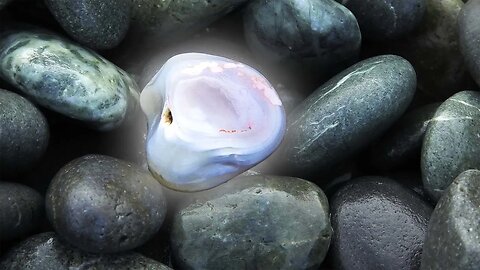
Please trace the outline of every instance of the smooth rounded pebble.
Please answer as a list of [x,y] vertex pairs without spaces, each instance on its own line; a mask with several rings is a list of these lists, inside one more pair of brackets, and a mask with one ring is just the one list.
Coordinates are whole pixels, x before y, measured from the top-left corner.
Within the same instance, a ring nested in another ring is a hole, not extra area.
[[361,42],[361,36],[360,29],[354,15],[347,8],[332,0],[255,0],[248,4],[244,17],[244,34],[250,50],[264,61],[278,62],[291,61],[309,65],[320,71],[317,75],[347,66],[358,56]]
[[140,246],[153,236],[160,229],[166,214],[166,204],[161,185],[146,171],[132,164],[110,157],[98,155],[88,155],[70,162],[59,171],[49,186],[46,197],[46,208],[48,217],[56,232],[71,244],[85,251],[99,253],[111,253],[129,250]]
[[171,237],[172,249],[176,265],[182,269],[317,269],[325,257],[330,243],[331,231],[327,199],[322,191],[312,183],[297,178],[274,176],[251,176],[236,178],[227,183],[209,191],[199,193],[196,201],[178,210],[174,215]]
[[30,233],[40,225],[44,216],[44,198],[36,191],[29,187],[16,183],[0,182],[0,243],[21,238]]
[[170,268],[156,261],[143,256],[137,253],[124,253],[116,255],[102,255],[87,253],[81,251],[64,242],[53,232],[48,232],[33,236],[23,241],[13,248],[4,256],[0,260],[0,269],[25,270],[57,270],[78,269],[105,270],[109,269],[122,270],[136,269],[143,270],[168,270]]
[[130,0],[46,0],[45,2],[53,15],[69,35],[77,41],[93,49],[110,49],[118,45],[124,38],[129,28],[130,16]]
[[376,41],[381,41],[397,39],[402,37],[413,31],[422,21],[426,7],[425,0],[404,0],[400,1],[394,0],[337,0],[343,5],[347,7],[354,14],[358,21],[364,39]]
[[409,62],[399,56],[385,55],[368,59],[358,63],[337,75],[314,92],[291,113],[287,117],[287,132],[283,149],[278,150],[276,156],[281,157],[278,168],[286,168],[289,174],[297,176],[309,175],[328,170],[333,166],[346,160],[377,138],[395,122],[404,112],[411,101],[415,91],[416,81],[415,72]]
[[470,0],[462,8],[458,18],[458,28],[460,48],[468,68],[473,78],[474,78],[478,85],[480,85],[480,15],[480,0]]
[[352,180],[339,189],[331,198],[332,227],[334,231],[330,253],[334,269],[418,269],[420,265],[423,244],[429,218],[433,209],[415,192],[387,178],[377,177],[363,177]]
[[480,169],[480,146],[478,143],[478,131],[480,127],[480,93],[472,91],[464,91],[456,94],[445,101],[438,109],[431,123],[428,125],[422,148],[421,163],[422,177],[425,189],[429,195],[434,201],[438,201],[442,194],[459,174],[464,171],[470,169]]
[[426,270],[442,269],[459,270],[471,270],[478,269],[480,264],[480,225],[478,221],[480,220],[480,171],[476,170],[469,170],[459,175],[441,198],[436,207],[431,217],[424,246],[421,269]]
[[372,148],[369,155],[369,162],[372,167],[378,170],[385,171],[397,168],[408,163],[415,163],[417,168],[418,167],[423,139],[428,125],[432,120],[436,111],[441,103],[433,103],[418,108],[404,115],[392,127]]
[[19,95],[5,90],[0,89],[0,180],[7,176],[15,175],[30,169],[36,164],[46,151],[49,140],[49,126],[44,116],[31,102]]
[[0,35],[0,77],[7,81],[22,91],[39,104],[69,117],[83,121],[100,130],[108,130],[119,126],[135,109],[138,105],[139,94],[137,85],[126,73],[94,52],[82,48],[54,34],[35,30],[27,31],[12,31]]

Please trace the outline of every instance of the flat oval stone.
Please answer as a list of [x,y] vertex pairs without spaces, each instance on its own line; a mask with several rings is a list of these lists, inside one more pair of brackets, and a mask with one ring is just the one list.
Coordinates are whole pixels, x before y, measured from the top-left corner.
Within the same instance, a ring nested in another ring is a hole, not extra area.
[[480,54],[480,18],[478,15],[480,11],[480,1],[469,1],[463,6],[458,18],[458,28],[460,48],[465,60],[467,66],[472,76],[476,81],[479,86],[480,84],[480,58],[478,57]]
[[292,61],[301,63],[304,70],[306,64],[320,71],[315,75],[319,76],[323,73],[331,73],[332,69],[339,70],[350,64],[358,55],[361,42],[361,35],[359,27],[354,15],[345,7],[332,0],[256,0],[250,2],[245,12],[244,19],[245,38],[251,51],[264,61],[279,62]]
[[9,176],[16,175],[32,168],[44,154],[47,148],[49,140],[49,126],[44,116],[31,102],[19,95],[5,90],[0,89],[0,180],[5,176]]
[[119,126],[124,120],[137,107],[139,95],[136,84],[126,73],[94,52],[82,48],[68,41],[50,33],[33,30],[31,31],[20,31],[4,33],[0,38],[0,77],[7,81],[22,91],[39,104],[69,117],[83,121],[101,130],[108,130]]
[[148,172],[129,163],[110,157],[98,155],[89,155],[77,159],[64,166],[57,174],[49,186],[46,197],[46,205],[47,215],[56,232],[71,244],[85,251],[99,253],[111,253],[129,250],[142,245],[160,229],[166,214],[166,203],[161,186]]
[[412,99],[415,90],[416,82],[415,72],[409,62],[399,56],[385,55],[368,59],[356,64],[342,72],[320,87],[288,115],[287,131],[284,145],[275,155],[280,159],[278,169],[288,168],[290,174],[299,176],[326,171],[335,165],[346,160],[378,137],[394,123],[404,112]]
[[478,131],[480,128],[480,93],[472,91],[464,91],[456,94],[445,101],[438,109],[432,121],[427,128],[423,143],[421,161],[422,177],[425,189],[429,195],[434,201],[438,201],[442,194],[459,174],[464,171],[470,169],[480,169],[480,161],[478,158],[480,154],[480,148],[478,144]]
[[248,177],[238,177],[227,183],[211,190],[194,194],[198,199],[194,202],[183,207],[174,214],[171,237],[172,249],[175,261],[181,269],[315,269],[319,267],[326,255],[330,241],[331,231],[328,208],[328,202],[323,192],[316,185],[301,179],[276,176],[252,176]]
[[172,268],[170,268],[156,261],[143,256],[137,253],[124,253],[116,255],[102,255],[83,252],[60,239],[54,232],[47,232],[30,237],[20,243],[3,256],[0,262],[0,269],[39,270],[66,269],[111,269],[126,270],[130,269],[153,270],[167,270]]
[[93,49],[110,49],[116,46],[122,41],[126,34],[129,27],[130,17],[130,0],[47,0],[46,3],[50,11],[68,34],[77,41]]
[[400,38],[412,32],[422,21],[425,11],[426,5],[424,0],[405,0],[401,1],[391,0],[337,0],[342,4],[348,8],[356,17],[362,33],[362,37],[368,40],[379,41],[391,40]]
[[[0,182],[0,243],[18,239],[26,236],[41,225],[44,215],[44,198],[36,191],[29,187],[16,183]],[[0,268],[1,269],[8,269],[6,268]]]
[[436,111],[441,103],[434,103],[425,105],[410,112],[405,115],[397,122],[392,127],[372,148],[370,152],[370,165],[377,170],[386,171],[399,167],[407,163],[416,164],[415,166],[418,167],[423,139],[428,125],[432,120]]
[[423,243],[432,208],[413,191],[387,178],[377,177],[362,177],[351,181],[338,190],[331,198],[332,226],[334,231],[330,252],[334,269],[419,269]]
[[421,269],[447,269],[470,270],[478,269],[480,262],[480,225],[478,221],[480,220],[480,210],[478,206],[480,205],[480,171],[476,170],[469,170],[460,174],[445,192],[439,201],[432,215],[430,220],[426,237],[422,259]]

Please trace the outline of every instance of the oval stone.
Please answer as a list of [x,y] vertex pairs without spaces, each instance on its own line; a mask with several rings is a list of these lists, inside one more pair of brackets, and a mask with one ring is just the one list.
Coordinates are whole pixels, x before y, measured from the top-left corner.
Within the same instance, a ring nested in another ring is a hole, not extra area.
[[82,48],[68,41],[50,33],[33,30],[31,31],[19,31],[4,33],[0,38],[0,77],[15,86],[41,105],[75,119],[83,121],[101,130],[107,130],[119,126],[123,121],[137,106],[139,97],[137,85],[126,73],[94,52]]
[[46,3],[50,11],[68,34],[77,41],[93,49],[109,49],[115,47],[122,41],[126,34],[129,27],[130,17],[130,0],[47,0]]
[[276,155],[279,159],[278,169],[288,168],[288,173],[299,176],[325,171],[349,158],[382,134],[386,130],[403,114],[412,99],[415,90],[416,82],[415,72],[409,62],[399,56],[385,55],[368,59],[358,63],[337,75],[314,92],[293,111],[288,116],[287,131],[284,145]]
[[458,27],[460,48],[461,50],[468,68],[471,74],[479,86],[480,84],[480,26],[479,28],[480,22],[480,1],[468,1],[462,8],[458,18]]
[[64,242],[53,232],[48,232],[33,236],[25,240],[9,251],[0,261],[0,269],[39,270],[66,269],[107,269],[126,270],[130,269],[151,270],[165,270],[172,269],[160,263],[136,253],[124,253],[117,255],[104,255],[85,253]]
[[11,176],[16,175],[32,168],[44,154],[47,148],[50,134],[48,124],[44,116],[31,102],[19,95],[5,90],[0,89],[0,180],[5,176]]
[[404,0],[400,1],[392,0],[337,0],[342,4],[348,8],[354,14],[358,21],[363,37],[368,40],[381,41],[396,39],[403,37],[413,31],[422,21],[426,5],[424,0]]
[[[29,187],[16,183],[0,182],[0,243],[17,239],[25,236],[40,226],[44,216],[44,198],[36,191]],[[6,268],[0,268],[1,269],[8,269]]]
[[459,175],[446,191],[438,203],[431,217],[429,224],[423,252],[421,268],[425,270],[430,269],[473,270],[478,268],[480,264],[480,225],[478,221],[480,220],[480,210],[478,206],[480,205],[480,171],[476,170],[469,170]]
[[166,204],[161,185],[146,171],[132,164],[110,157],[98,155],[89,155],[77,159],[69,163],[59,171],[49,186],[46,197],[46,205],[47,215],[56,232],[74,246],[89,252],[102,253],[111,253],[129,250],[142,245],[160,229],[166,214]]
[[456,94],[445,101],[438,109],[434,117],[428,126],[423,143],[422,150],[421,161],[422,177],[425,189],[429,195],[434,201],[438,201],[444,191],[461,172],[470,169],[480,169],[480,147],[478,143],[480,124],[480,93],[472,91],[464,91]]
[[199,193],[196,202],[190,203],[175,212],[171,236],[172,250],[176,264],[182,269],[317,269],[325,257],[330,242],[331,230],[329,218],[328,202],[323,192],[316,185],[301,179],[276,176],[251,176],[236,178],[225,184],[211,190]]
[[377,177],[363,177],[351,181],[338,190],[331,198],[332,225],[334,232],[330,251],[334,269],[419,269],[423,242],[432,208],[413,191],[387,178]]

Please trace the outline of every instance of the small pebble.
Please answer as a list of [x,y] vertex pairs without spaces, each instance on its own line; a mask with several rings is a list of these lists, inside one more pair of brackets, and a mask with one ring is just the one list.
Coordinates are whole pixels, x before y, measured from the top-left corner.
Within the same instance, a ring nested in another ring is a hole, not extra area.
[[143,244],[148,240],[160,229],[166,214],[166,203],[161,186],[148,172],[129,163],[110,157],[98,155],[89,155],[74,160],[60,170],[50,184],[46,197],[46,205],[47,215],[56,232],[67,241],[73,245],[87,252],[104,253],[112,253],[130,250]]

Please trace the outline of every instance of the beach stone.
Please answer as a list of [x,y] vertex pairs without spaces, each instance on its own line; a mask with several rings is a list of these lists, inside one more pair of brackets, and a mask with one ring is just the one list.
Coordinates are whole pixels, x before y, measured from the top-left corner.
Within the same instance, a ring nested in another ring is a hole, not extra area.
[[296,64],[301,66],[304,71],[311,68],[318,72],[314,74],[320,77],[324,73],[329,75],[344,68],[353,63],[358,56],[361,42],[361,36],[360,29],[354,15],[345,7],[332,0],[256,0],[249,2],[244,17],[244,31],[246,40],[250,50],[260,58],[273,63]]
[[332,215],[331,219],[334,232],[329,256],[332,260],[332,268],[339,269],[419,269],[421,260],[422,248],[429,218],[433,208],[413,191],[394,181],[387,178],[371,176],[354,179],[343,186],[330,198]]
[[310,182],[296,178],[276,176],[259,176],[239,177],[216,188],[196,194],[196,201],[181,208],[174,213],[171,236],[172,250],[176,265],[180,269],[271,269],[315,269],[319,267],[326,255],[330,241],[331,231],[327,199],[321,190]]
[[45,2],[53,15],[69,35],[77,41],[93,49],[110,49],[118,45],[124,38],[129,28],[130,16],[130,0],[46,0]]
[[137,107],[139,95],[136,83],[123,71],[96,53],[82,48],[53,34],[36,30],[12,31],[0,35],[0,77],[16,87],[36,102],[41,105],[72,118],[83,121],[100,130],[109,130],[119,126]]
[[87,155],[71,162],[62,168],[51,182],[46,195],[46,205],[47,215],[56,232],[71,244],[87,252],[104,253],[111,253],[129,250],[137,247],[143,244],[148,240],[160,229],[166,214],[166,204],[161,185],[146,171],[132,164],[111,157],[98,155]]
[[30,270],[75,269],[113,269],[124,270],[131,269],[154,270],[167,270],[172,268],[170,268],[156,261],[143,256],[137,253],[124,253],[112,255],[105,255],[86,253],[70,245],[62,240],[53,232],[47,232],[30,237],[17,245],[1,258],[0,263],[0,269]]
[[418,108],[408,113],[401,118],[392,127],[372,148],[369,154],[370,158],[370,166],[380,171],[388,171],[402,166],[408,163],[418,168],[420,161],[421,148],[424,136],[428,125],[432,120],[436,111],[441,103],[433,103]]
[[0,89],[0,179],[2,179],[22,173],[32,168],[40,159],[44,154],[47,148],[49,140],[49,126],[44,116],[30,101],[15,93]]
[[[36,191],[29,187],[16,183],[0,182],[0,245],[5,242],[18,239],[27,235],[39,227],[44,216],[44,198]],[[6,268],[0,268],[1,269],[8,269]]]
[[467,66],[471,74],[476,81],[477,84],[480,85],[480,37],[480,19],[479,15],[480,9],[480,1],[476,0],[472,0],[467,2],[463,7],[458,18],[458,28],[460,47]]
[[381,41],[398,39],[412,32],[422,22],[426,7],[425,0],[405,0],[401,1],[389,0],[337,0],[342,4],[348,8],[356,17],[362,33],[362,37],[367,40],[377,41]]
[[479,222],[480,216],[480,210],[478,207],[480,204],[480,171],[476,170],[469,170],[460,174],[445,192],[438,203],[431,217],[426,237],[422,259],[421,269],[427,270],[434,269],[471,270],[478,269],[480,262],[480,226]]
[[326,172],[334,166],[345,161],[380,136],[403,114],[412,99],[415,90],[416,82],[415,72],[409,62],[400,57],[391,55],[383,55],[362,61],[342,72],[320,87],[298,106],[293,112],[288,115],[287,131],[284,145],[275,154],[278,160],[278,169],[289,175],[301,177],[307,175],[317,175],[321,172]]
[[480,169],[480,161],[478,158],[480,154],[480,147],[478,143],[480,124],[480,93],[472,91],[463,91],[454,95],[445,101],[438,109],[433,119],[428,126],[426,132],[422,147],[421,162],[422,177],[425,189],[429,195],[434,201],[438,201],[444,191],[460,173],[469,169]]

